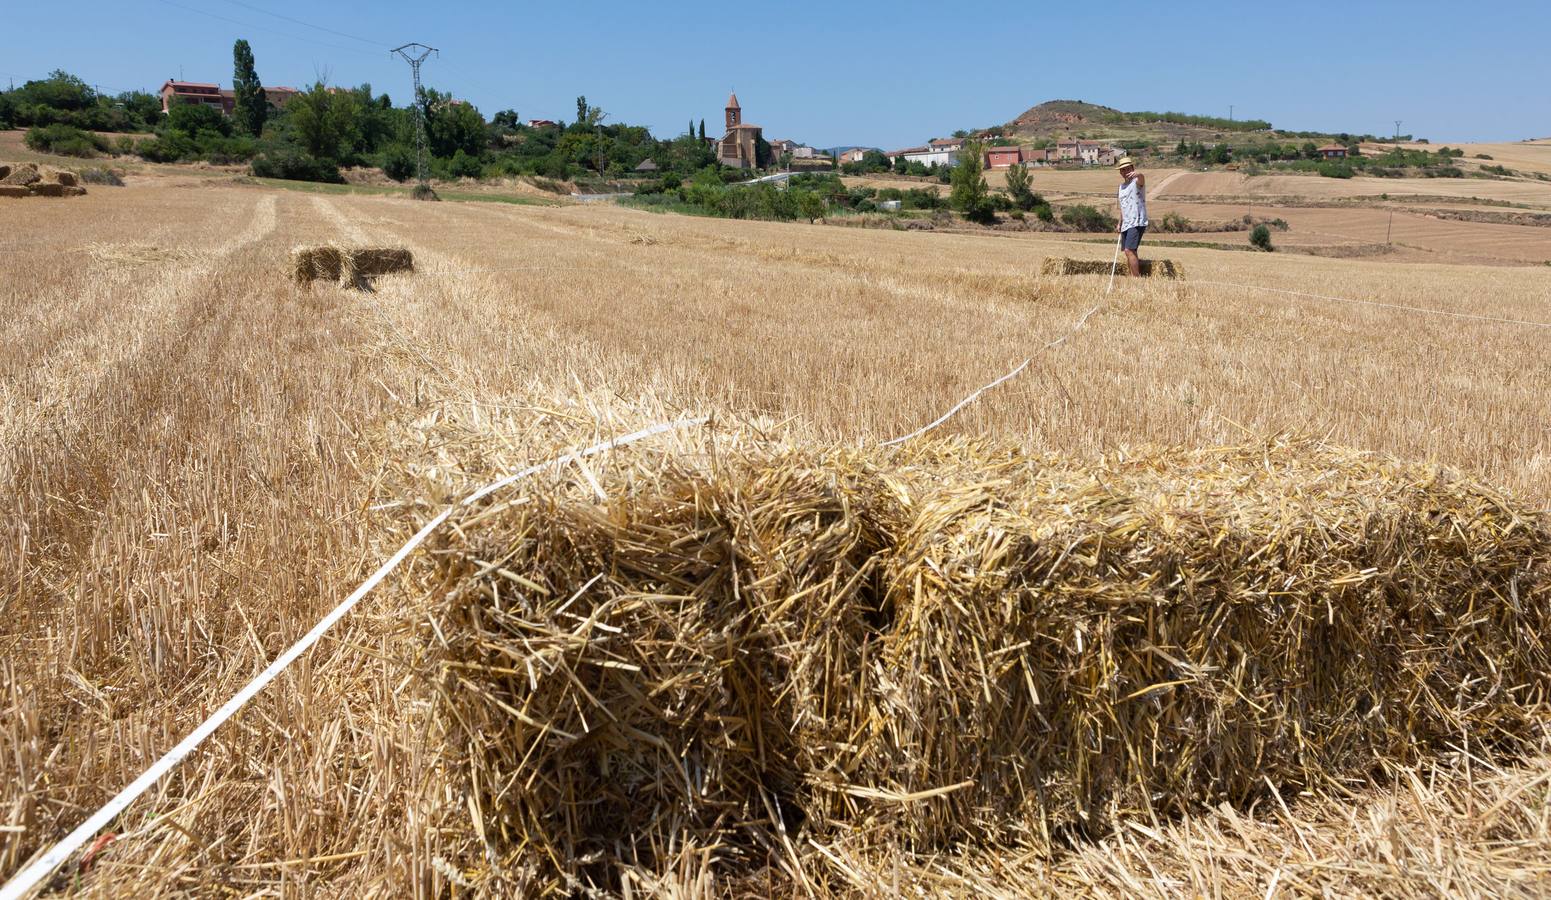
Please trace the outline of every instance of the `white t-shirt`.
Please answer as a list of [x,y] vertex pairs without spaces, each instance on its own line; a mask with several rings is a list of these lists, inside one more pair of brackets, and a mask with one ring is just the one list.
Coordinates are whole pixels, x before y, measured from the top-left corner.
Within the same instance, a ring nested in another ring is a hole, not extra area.
[[1135,227],[1146,227],[1148,223],[1145,199],[1138,178],[1134,176],[1121,185],[1118,192],[1119,203],[1122,215],[1122,231]]

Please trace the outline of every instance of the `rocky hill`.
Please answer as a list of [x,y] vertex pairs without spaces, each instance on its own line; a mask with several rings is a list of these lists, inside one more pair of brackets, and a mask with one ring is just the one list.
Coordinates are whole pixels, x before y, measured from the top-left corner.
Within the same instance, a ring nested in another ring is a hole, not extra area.
[[1225,135],[1269,131],[1270,123],[1256,120],[1238,121],[1170,112],[1126,112],[1110,107],[1077,100],[1053,100],[1031,107],[1002,127],[1003,135],[1027,140],[1079,138],[1120,142],[1176,142],[1180,140],[1211,142],[1222,139]]

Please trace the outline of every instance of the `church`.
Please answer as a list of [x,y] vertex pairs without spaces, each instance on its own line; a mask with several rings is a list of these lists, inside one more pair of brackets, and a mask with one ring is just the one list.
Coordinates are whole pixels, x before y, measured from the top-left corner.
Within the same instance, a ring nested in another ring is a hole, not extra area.
[[763,133],[760,126],[747,124],[742,121],[741,108],[735,93],[731,93],[725,110],[726,132],[718,142],[717,151],[719,162],[729,167],[752,169],[758,167],[757,148]]

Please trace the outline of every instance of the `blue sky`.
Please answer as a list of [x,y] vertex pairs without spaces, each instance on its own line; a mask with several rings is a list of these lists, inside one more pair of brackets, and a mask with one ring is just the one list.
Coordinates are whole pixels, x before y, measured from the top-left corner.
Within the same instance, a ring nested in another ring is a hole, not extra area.
[[1265,119],[1287,129],[1390,133],[1401,118],[1402,130],[1439,141],[1502,140],[1551,136],[1551,93],[1547,90],[1551,1],[1507,0],[1486,5],[1455,2],[1105,3],[1018,4],[1011,12],[986,12],[995,5],[897,2],[792,4],[803,13],[754,12],[750,3],[407,3],[396,0],[359,6],[270,0],[74,0],[67,15],[45,3],[10,3],[0,41],[0,77],[22,81],[62,67],[105,89],[156,88],[168,76],[230,84],[232,40],[249,39],[264,83],[301,86],[322,75],[332,84],[370,83],[402,104],[411,91],[408,66],[391,58],[387,48],[416,39],[442,50],[424,65],[425,82],[474,102],[486,116],[513,107],[524,117],[572,118],[578,93],[619,121],[646,124],[660,137],[678,133],[692,117],[715,129],[729,88],[736,87],[748,121],[765,126],[766,135],[823,145],[862,144],[896,148],[962,128],[998,125],[1043,99],[1081,99],[1130,110],[1172,110]]

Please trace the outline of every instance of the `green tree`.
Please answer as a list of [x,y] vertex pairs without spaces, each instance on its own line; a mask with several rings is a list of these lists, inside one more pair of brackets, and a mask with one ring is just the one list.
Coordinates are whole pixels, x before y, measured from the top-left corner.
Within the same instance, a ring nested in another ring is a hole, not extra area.
[[768,168],[773,161],[773,151],[771,146],[761,133],[756,136],[755,149],[756,167],[762,169]]
[[1037,204],[1037,200],[1031,188],[1031,179],[1027,167],[1021,163],[1011,166],[1008,170],[1006,176],[1007,193],[1016,208],[1026,211],[1032,210]]
[[451,159],[460,148],[468,156],[477,156],[483,151],[487,138],[487,126],[482,116],[472,104],[452,98],[450,94],[427,88],[422,92],[421,107],[425,118],[428,150],[434,157]]
[[796,203],[799,214],[811,224],[816,220],[823,217],[826,213],[826,203],[821,195],[812,191],[801,191],[796,194]]
[[706,127],[704,118],[702,118],[699,123],[698,139],[703,142],[706,140]]
[[1264,224],[1260,224],[1255,226],[1251,233],[1250,239],[1250,243],[1258,249],[1268,252],[1272,252],[1273,250],[1271,235],[1269,228]]
[[959,154],[959,164],[952,169],[950,182],[952,186],[950,197],[953,208],[961,212],[971,221],[987,224],[995,221],[995,212],[987,183],[982,173],[982,148],[979,142],[972,141],[966,143]]
[[223,137],[230,136],[232,129],[232,122],[218,110],[207,104],[191,102],[179,102],[170,107],[166,120],[166,130],[180,132],[192,138],[198,136],[202,132],[214,132]]
[[238,39],[233,47],[234,65],[233,83],[234,101],[233,117],[239,130],[254,137],[261,135],[268,113],[267,96],[256,71],[254,56],[246,39]]
[[330,89],[321,81],[317,81],[311,88],[296,95],[286,105],[286,117],[298,141],[309,156],[319,160],[341,161],[354,144],[357,125],[357,114],[354,95],[349,92]]
[[1185,140],[1182,137],[1175,149],[1175,155],[1182,157],[1188,155],[1189,149]]

